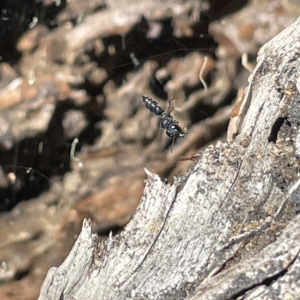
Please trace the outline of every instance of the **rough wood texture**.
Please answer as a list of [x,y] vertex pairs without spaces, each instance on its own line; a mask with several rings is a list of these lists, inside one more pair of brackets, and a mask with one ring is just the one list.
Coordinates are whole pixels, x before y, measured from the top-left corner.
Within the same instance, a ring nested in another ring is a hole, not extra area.
[[300,248],[299,183],[298,173],[299,163],[295,153],[299,153],[299,137],[300,112],[299,108],[300,18],[295,23],[264,46],[259,53],[257,65],[250,79],[248,91],[237,115],[230,125],[234,127],[235,136],[230,144],[222,143],[207,147],[199,160],[186,176],[178,177],[174,185],[167,184],[156,175],[149,173],[145,190],[136,214],[120,235],[109,238],[105,243],[98,246],[87,222],[84,223],[82,233],[65,263],[58,268],[51,269],[42,287],[39,299],[230,299],[240,297],[244,299],[287,299],[296,299],[299,295],[299,255]]

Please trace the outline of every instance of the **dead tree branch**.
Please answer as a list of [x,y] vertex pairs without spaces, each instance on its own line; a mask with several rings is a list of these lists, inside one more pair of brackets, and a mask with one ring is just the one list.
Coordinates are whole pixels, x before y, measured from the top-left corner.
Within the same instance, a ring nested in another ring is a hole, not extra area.
[[257,65],[250,79],[249,87],[238,112],[230,124],[234,127],[231,144],[218,142],[215,146],[207,147],[197,163],[176,185],[165,184],[157,175],[149,173],[144,193],[136,213],[120,235],[108,239],[105,243],[98,245],[88,223],[84,223],[82,232],[70,255],[61,266],[50,270],[41,290],[40,299],[223,299],[231,299],[241,296],[245,299],[284,299],[288,293],[293,300],[299,293],[300,240],[299,191],[299,160],[295,153],[299,153],[299,135],[300,113],[299,107],[300,19],[260,49]]

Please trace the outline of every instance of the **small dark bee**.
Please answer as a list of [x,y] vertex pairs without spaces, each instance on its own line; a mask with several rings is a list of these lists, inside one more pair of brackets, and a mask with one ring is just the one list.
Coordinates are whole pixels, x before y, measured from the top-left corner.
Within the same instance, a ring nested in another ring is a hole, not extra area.
[[146,96],[142,96],[142,101],[146,107],[148,109],[153,113],[161,118],[160,121],[160,127],[166,130],[166,133],[168,136],[173,138],[173,142],[176,137],[184,137],[185,133],[182,132],[182,130],[178,124],[179,123],[175,120],[174,120],[170,113],[171,113],[173,109],[172,109],[168,112],[166,112],[159,106],[157,102],[150,98]]

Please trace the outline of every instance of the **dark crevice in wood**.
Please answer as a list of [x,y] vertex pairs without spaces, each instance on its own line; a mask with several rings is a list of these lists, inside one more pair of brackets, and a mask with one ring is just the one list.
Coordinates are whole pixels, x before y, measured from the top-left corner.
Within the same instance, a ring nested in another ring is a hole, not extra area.
[[116,226],[110,227],[106,229],[104,229],[96,233],[100,236],[108,236],[111,232],[114,235],[118,234],[119,233],[120,233],[123,228],[117,225]]
[[272,127],[271,132],[268,138],[269,143],[270,142],[272,142],[276,143],[278,134],[280,129],[284,122],[284,120],[287,118],[278,118],[274,123]]
[[261,282],[250,287],[248,287],[242,290],[238,293],[234,295],[233,295],[232,299],[240,299],[240,297],[242,297],[248,292],[255,289],[256,288],[263,285],[268,287],[272,285],[272,283],[276,282],[277,281],[284,276],[285,276],[288,271],[288,268],[294,263],[298,256],[297,254],[294,258],[286,268],[270,277],[267,278]]

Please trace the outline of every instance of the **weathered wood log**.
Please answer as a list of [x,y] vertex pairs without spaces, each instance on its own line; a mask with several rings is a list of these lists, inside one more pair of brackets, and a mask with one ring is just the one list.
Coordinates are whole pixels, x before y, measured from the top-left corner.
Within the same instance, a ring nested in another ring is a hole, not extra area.
[[91,233],[89,222],[84,222],[82,232],[65,262],[59,267],[50,270],[41,289],[40,299],[229,299],[241,297],[247,299],[284,299],[289,295],[289,299],[299,299],[300,246],[299,185],[299,137],[300,111],[299,107],[300,23],[300,19],[264,46],[259,53],[256,67],[250,78],[248,90],[231,124],[233,141],[229,143],[218,143],[205,149],[199,160],[185,176],[177,177],[173,185],[167,184],[156,175],[148,172],[148,179],[142,199],[136,213],[120,235],[109,237],[107,241],[98,245],[97,236]]

